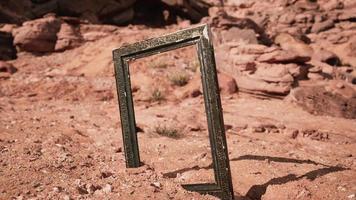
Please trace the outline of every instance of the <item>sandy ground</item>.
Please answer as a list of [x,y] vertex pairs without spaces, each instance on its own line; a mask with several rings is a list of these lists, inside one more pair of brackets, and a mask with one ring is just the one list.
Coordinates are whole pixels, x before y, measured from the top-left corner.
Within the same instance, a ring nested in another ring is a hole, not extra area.
[[[73,50],[41,56],[19,53],[19,58],[11,63],[20,70],[8,79],[0,79],[0,199],[214,199],[216,198],[186,191],[179,184],[213,182],[213,173],[211,167],[211,158],[202,96],[190,97],[182,95],[191,85],[171,87],[168,79],[162,78],[176,71],[187,70],[191,81],[199,72],[194,69],[194,58],[191,53],[194,49],[184,49],[172,54],[163,55],[136,62],[132,71],[132,80],[139,80],[133,85],[141,88],[134,94],[137,123],[142,131],[138,133],[141,157],[144,165],[136,169],[126,169],[125,164],[117,99],[112,63],[106,63],[111,57],[110,51],[97,51],[93,42]],[[232,95],[222,94],[222,102],[234,190],[236,199],[356,199],[356,120],[312,115],[287,100],[255,98],[242,93]],[[151,84],[160,86],[165,95],[160,101],[150,102],[152,90]],[[157,134],[159,124],[168,130],[174,130],[175,138]],[[99,44],[120,45],[115,36],[103,39]],[[107,66],[104,70],[94,66]],[[135,35],[130,40],[141,38]]]

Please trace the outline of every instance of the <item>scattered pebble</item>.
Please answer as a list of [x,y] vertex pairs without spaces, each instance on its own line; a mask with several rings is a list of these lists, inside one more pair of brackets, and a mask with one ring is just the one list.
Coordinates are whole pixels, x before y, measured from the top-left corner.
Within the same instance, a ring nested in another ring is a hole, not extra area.
[[111,192],[112,192],[112,186],[110,184],[106,184],[103,188],[102,191],[107,194]]
[[107,178],[113,175],[113,173],[111,172],[105,171],[107,172],[101,172],[101,178]]
[[63,198],[63,200],[71,200],[70,196],[69,195],[65,195]]
[[122,151],[122,147],[117,147],[119,148],[115,149],[115,153],[121,153]]

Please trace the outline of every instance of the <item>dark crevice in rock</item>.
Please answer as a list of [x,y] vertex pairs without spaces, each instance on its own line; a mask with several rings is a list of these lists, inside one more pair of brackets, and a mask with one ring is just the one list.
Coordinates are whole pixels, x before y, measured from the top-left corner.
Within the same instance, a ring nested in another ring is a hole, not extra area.
[[7,60],[16,59],[16,53],[17,53],[15,48],[13,44],[13,38],[11,34],[11,33],[4,32],[0,31],[0,60]]

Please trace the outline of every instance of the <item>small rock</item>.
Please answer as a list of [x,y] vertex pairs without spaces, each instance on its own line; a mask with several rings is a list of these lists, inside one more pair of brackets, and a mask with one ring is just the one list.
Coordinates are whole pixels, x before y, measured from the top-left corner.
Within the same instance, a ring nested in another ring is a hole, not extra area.
[[12,74],[16,72],[17,70],[12,64],[2,61],[0,61],[0,73],[4,72],[7,73]]
[[58,193],[59,193],[64,189],[60,187],[53,187],[52,191],[53,189],[53,192]]
[[341,89],[345,88],[345,87],[344,83],[340,82],[339,81],[336,85],[337,88]]
[[341,62],[338,56],[334,53],[330,51],[323,49],[319,49],[315,51],[312,57],[313,60],[315,60],[326,63],[332,66],[335,66],[340,65]]
[[86,184],[86,188],[88,193],[91,194],[92,194],[97,190],[103,189],[101,188],[103,187],[96,185],[90,184]]
[[151,186],[152,186],[159,189],[160,187],[161,189],[161,183],[159,182],[153,182],[152,184],[151,182]]
[[115,149],[115,153],[121,153],[122,151],[122,147],[117,147],[119,148]]
[[316,73],[320,73],[322,70],[320,66],[312,66],[314,67],[310,67],[308,70],[309,72]]
[[112,192],[112,186],[109,184],[107,184],[103,187],[102,191],[107,194]]
[[70,196],[69,195],[65,195],[63,198],[63,200],[71,200]]
[[281,130],[286,129],[286,126],[283,124],[279,123],[275,126],[279,129],[283,129]]
[[89,193],[85,187],[83,186],[77,186],[77,188],[76,188],[80,195],[81,193],[81,195],[88,194]]
[[254,127],[253,130],[254,132],[259,133],[265,132],[267,130],[263,127],[259,126],[258,127]]
[[283,50],[288,51],[292,51],[299,55],[299,56],[308,57],[312,55],[314,51],[312,47],[305,43],[301,40],[295,37],[290,34],[286,33],[279,33],[275,38],[275,43],[279,45]]
[[190,96],[194,98],[200,96],[202,94],[200,90],[201,89],[195,89],[191,91]]
[[227,131],[233,128],[233,126],[228,124],[224,124],[225,131]]
[[299,131],[300,130],[290,130],[290,136],[289,134],[290,138],[295,139],[298,137]]
[[17,197],[16,196],[16,200],[23,200],[25,198],[21,195]]
[[193,132],[198,131],[202,130],[201,126],[199,124],[195,123],[188,125],[188,127],[190,131],[195,131]]
[[311,80],[324,80],[325,79],[324,76],[320,75],[322,74],[316,73],[308,73],[307,77]]
[[238,131],[244,130],[248,128],[248,125],[246,124],[235,124],[234,128],[233,126],[233,131],[240,132]]
[[337,190],[342,191],[346,191],[346,188],[343,186],[339,186],[338,185]]
[[321,8],[325,10],[326,11],[331,11],[336,9],[340,9],[344,8],[344,3],[340,0],[330,0],[326,1],[320,4]]
[[225,43],[226,42],[242,42],[252,44],[258,44],[258,39],[257,41],[256,33],[251,29],[242,29],[235,27],[230,28],[230,29],[223,32],[222,33],[222,37]]
[[199,161],[205,158],[206,158],[207,154],[208,153],[204,153],[200,154],[196,156],[194,156],[194,160]]
[[33,188],[36,188],[40,186],[41,184],[37,182],[33,184]]
[[218,79],[220,90],[223,93],[232,94],[236,92],[237,92],[237,86],[236,82],[234,78],[226,74],[220,73],[218,75]]
[[261,55],[257,60],[261,62],[272,63],[304,63],[310,60],[310,56],[304,55],[300,55],[293,51],[292,51],[277,50],[270,53],[266,53]]
[[317,33],[325,31],[334,27],[334,21],[332,20],[327,20],[323,22],[318,22],[313,24],[311,31],[313,33]]
[[101,172],[101,178],[107,178],[113,175],[113,173],[111,172]]
[[289,13],[285,13],[280,16],[278,20],[280,23],[287,24],[293,24],[291,23],[295,22],[295,20],[296,14],[293,12],[287,12]]

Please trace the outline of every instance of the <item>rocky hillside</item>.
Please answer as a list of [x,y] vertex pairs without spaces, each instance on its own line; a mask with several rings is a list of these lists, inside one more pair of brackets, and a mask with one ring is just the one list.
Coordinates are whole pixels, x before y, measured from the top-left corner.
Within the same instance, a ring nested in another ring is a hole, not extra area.
[[236,200],[287,199],[356,199],[356,164],[355,160],[356,132],[356,2],[352,0],[117,0],[0,0],[0,199],[186,199],[211,200],[217,198],[186,191],[179,184],[213,182],[212,164],[202,90],[199,64],[194,46],[184,48],[132,61],[130,65],[131,88],[133,93],[142,167],[135,169],[126,169],[112,58],[112,50],[126,44],[188,28],[200,23],[209,23],[213,33],[215,52],[235,198]]
[[[318,1],[296,0],[254,1],[196,1],[193,6],[190,1],[167,1],[159,2],[162,7],[161,14],[166,16],[166,21],[173,16],[178,24],[152,30],[157,36],[161,33],[188,27],[192,23],[187,19],[196,20],[202,18],[201,22],[212,24],[215,40],[216,54],[219,71],[228,74],[236,81],[239,91],[255,95],[261,97],[288,98],[313,113],[352,118],[356,118],[355,107],[356,59],[355,55],[356,43],[356,3],[352,1]],[[18,56],[27,51],[33,55],[44,54],[54,58],[57,53],[76,55],[72,59],[59,61],[58,65],[63,69],[69,68],[85,74],[95,75],[107,73],[112,66],[110,49],[119,47],[122,39],[121,32],[143,30],[145,26],[123,28],[107,25],[94,25],[90,23],[113,23],[118,24],[135,22],[134,10],[137,5],[144,7],[142,2],[128,1],[110,1],[100,2],[101,9],[94,1],[82,1],[75,3],[70,3],[66,1],[35,1],[3,1],[1,12],[8,17],[2,17],[4,22],[11,22],[16,24],[3,24],[0,30],[1,53],[2,59],[9,60],[16,58],[16,47]],[[142,38],[138,33],[136,37],[125,38],[126,41],[135,41]],[[203,15],[196,17],[188,8],[194,9]],[[328,99],[327,104],[320,102],[324,99]],[[24,22],[24,21],[38,17],[42,18]],[[193,16],[184,15],[185,10]],[[146,12],[136,13],[138,17]],[[58,14],[45,14],[52,11]],[[69,15],[77,17],[61,16],[57,15]],[[205,10],[208,17],[204,17]],[[87,51],[87,54],[78,53]],[[314,90],[320,91],[314,94]]]

